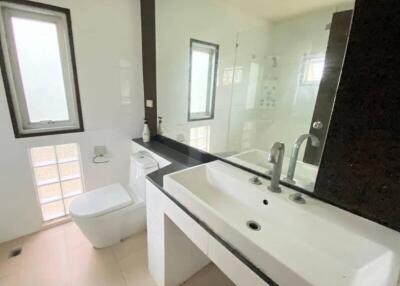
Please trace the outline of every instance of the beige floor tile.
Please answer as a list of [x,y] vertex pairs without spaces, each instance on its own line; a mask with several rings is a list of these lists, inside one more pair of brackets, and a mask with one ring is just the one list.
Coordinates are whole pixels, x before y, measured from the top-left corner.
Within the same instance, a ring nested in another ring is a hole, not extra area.
[[235,284],[229,280],[229,278],[225,276],[223,272],[218,269],[214,264],[210,264],[204,268],[193,276],[189,280],[182,284],[182,286],[235,286]]
[[66,285],[69,278],[67,259],[67,251],[64,237],[62,232],[58,233],[48,233],[48,236],[41,234],[27,241],[23,249],[21,269],[20,274],[20,280],[22,285],[39,286],[56,285],[62,286]]
[[19,282],[19,276],[17,275],[11,275],[9,276],[5,276],[0,278],[0,286],[20,286],[21,284]]
[[73,283],[74,286],[122,286],[126,285],[124,278],[111,248],[101,249],[96,249],[86,243],[72,250],[68,255],[69,264],[68,267],[70,271],[70,279]]
[[[74,223],[67,223],[42,232],[9,242],[0,245],[0,286],[157,286],[148,271],[147,256],[147,244],[146,231],[135,235],[115,246],[103,249],[94,249],[89,242]],[[182,285],[188,286],[234,286],[215,266],[209,265]],[[8,259],[9,251],[22,245],[22,254],[14,258]]]
[[26,237],[24,237],[7,242],[0,244],[0,261],[9,259],[8,258],[9,252],[14,249],[20,247],[22,247],[24,243],[28,238],[28,236]]
[[22,257],[21,255],[16,257],[8,258],[8,255],[5,255],[5,258],[1,259],[0,260],[0,278],[6,276],[12,275],[16,275],[19,273],[21,266],[22,261]]
[[136,234],[124,240],[120,243],[112,247],[113,250],[116,257],[119,261],[124,258],[137,251],[139,251],[143,249],[146,249],[147,245],[147,234],[145,231],[138,234]]
[[64,225],[63,226],[63,227],[65,238],[66,243],[68,251],[72,250],[77,247],[81,246],[85,244],[90,246],[90,243],[84,235],[80,230],[76,224],[71,222]]
[[134,252],[119,261],[120,266],[122,270],[124,276],[127,282],[127,285],[132,286],[157,286],[155,282],[151,276],[148,270],[147,263],[147,246]]

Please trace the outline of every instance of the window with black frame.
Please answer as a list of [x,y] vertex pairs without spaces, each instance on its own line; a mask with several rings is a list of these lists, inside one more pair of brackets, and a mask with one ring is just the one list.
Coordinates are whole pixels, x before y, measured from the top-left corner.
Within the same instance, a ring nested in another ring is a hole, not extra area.
[[28,1],[0,0],[1,63],[2,73],[14,131],[16,137],[23,137],[83,131],[83,126],[72,34],[70,11],[64,8]]
[[190,44],[190,64],[189,87],[189,100],[188,121],[210,120],[214,118],[216,86],[219,47],[218,45],[202,41],[191,39]]

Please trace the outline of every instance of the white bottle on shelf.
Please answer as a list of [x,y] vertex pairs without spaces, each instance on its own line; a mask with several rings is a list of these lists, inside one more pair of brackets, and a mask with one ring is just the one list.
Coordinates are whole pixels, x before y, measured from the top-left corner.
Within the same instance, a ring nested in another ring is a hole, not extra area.
[[145,120],[144,123],[143,133],[142,136],[143,142],[147,143],[148,142],[150,141],[150,132],[147,122],[147,120]]

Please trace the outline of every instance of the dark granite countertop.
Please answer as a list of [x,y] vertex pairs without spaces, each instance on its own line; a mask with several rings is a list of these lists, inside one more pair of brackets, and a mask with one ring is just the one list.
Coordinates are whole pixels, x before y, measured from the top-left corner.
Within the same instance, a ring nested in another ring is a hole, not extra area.
[[155,139],[145,144],[142,139],[138,138],[139,139],[133,139],[134,142],[140,145],[162,157],[171,163],[171,164],[147,175],[148,179],[160,188],[163,188],[163,177],[168,174],[179,171],[184,169],[202,164],[202,162],[193,158],[170,147]]

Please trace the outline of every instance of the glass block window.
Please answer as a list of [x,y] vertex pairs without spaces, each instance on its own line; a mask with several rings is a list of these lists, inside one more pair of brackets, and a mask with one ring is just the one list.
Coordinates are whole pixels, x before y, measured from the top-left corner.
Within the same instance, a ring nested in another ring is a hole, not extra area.
[[82,176],[82,172],[79,148],[77,143],[60,145],[30,148],[30,155],[34,180],[38,199],[42,212],[42,217],[44,222],[59,218],[64,217],[69,215],[69,206],[74,197],[80,194],[84,191],[84,186]]
[[210,140],[210,126],[206,125],[208,126],[202,126],[190,128],[190,146],[197,148],[204,151],[209,152]]

